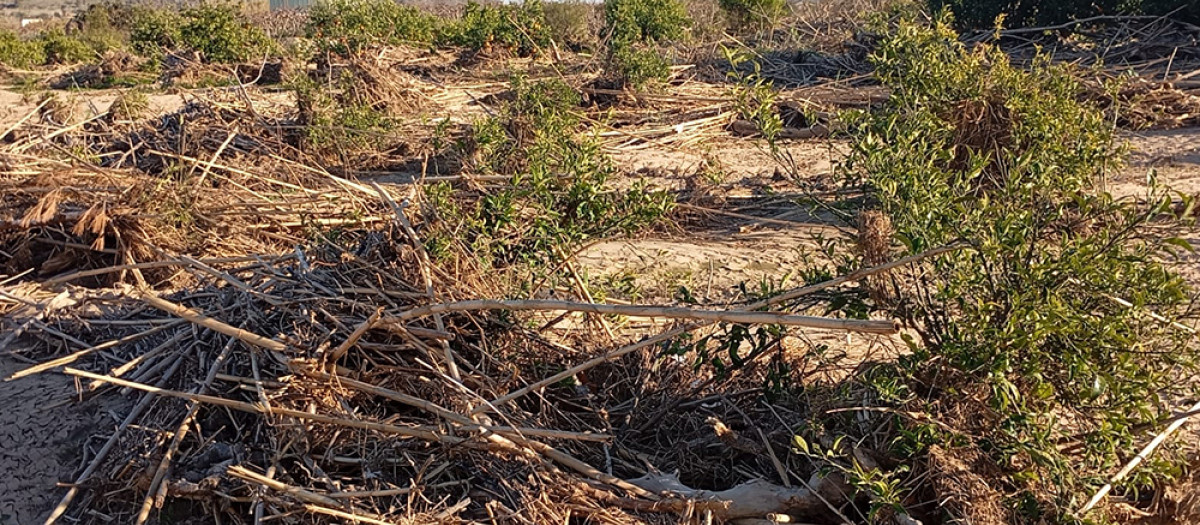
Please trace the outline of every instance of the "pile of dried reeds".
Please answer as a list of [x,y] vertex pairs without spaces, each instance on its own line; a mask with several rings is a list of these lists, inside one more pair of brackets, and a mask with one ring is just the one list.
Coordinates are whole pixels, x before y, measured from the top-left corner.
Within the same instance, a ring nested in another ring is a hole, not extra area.
[[[611,523],[840,515],[850,490],[839,476],[822,476],[804,457],[788,453],[795,425],[820,404],[801,396],[763,397],[766,364],[749,360],[723,376],[664,355],[692,331],[758,324],[800,327],[793,338],[772,348],[774,362],[810,381],[842,373],[846,363],[800,350],[810,332],[892,334],[893,322],[801,316],[813,294],[910,261],[900,261],[730,310],[507,299],[496,275],[475,265],[429,259],[421,236],[427,219],[418,186],[362,182],[333,175],[289,138],[296,108],[240,86],[195,96],[181,110],[147,120],[125,122],[98,114],[61,128],[37,118],[38,110],[6,133],[0,177],[0,313],[4,313],[3,351],[28,365],[7,380],[40,373],[64,373],[78,378],[78,398],[46,403],[85,402],[99,396],[128,398],[128,409],[111,428],[97,429],[103,446],[90,452],[51,518],[92,523],[179,522],[194,514],[210,522],[432,523],[468,520],[523,523],[566,522],[573,516]],[[663,318],[677,323],[662,333],[633,333],[617,328],[552,328],[574,315]]]

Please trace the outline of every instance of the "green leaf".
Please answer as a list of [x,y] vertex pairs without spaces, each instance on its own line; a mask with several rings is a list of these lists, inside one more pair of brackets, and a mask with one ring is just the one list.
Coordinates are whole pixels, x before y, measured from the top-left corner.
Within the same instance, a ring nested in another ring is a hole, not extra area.
[[811,453],[810,448],[806,440],[802,436],[798,435],[793,435],[793,443],[803,454],[808,455]]
[[1164,242],[1179,247],[1192,253],[1196,252],[1195,248],[1186,240],[1182,238],[1178,237],[1171,237],[1164,239]]

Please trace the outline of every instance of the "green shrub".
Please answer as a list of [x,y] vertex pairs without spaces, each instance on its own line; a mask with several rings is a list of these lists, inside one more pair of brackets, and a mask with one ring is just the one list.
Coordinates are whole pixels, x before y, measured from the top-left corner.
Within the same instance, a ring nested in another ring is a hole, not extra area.
[[1200,5],[1193,1],[1179,0],[1061,0],[1053,2],[1046,2],[1035,0],[928,0],[928,4],[935,13],[947,8],[952,11],[958,24],[965,28],[992,28],[999,17],[1003,15],[1004,25],[1010,27],[1039,26],[1055,25],[1079,19],[1102,15],[1136,15],[1169,16],[1173,19],[1200,24]]
[[575,49],[585,49],[594,47],[598,37],[592,23],[597,14],[598,10],[596,5],[576,0],[563,0],[543,4],[546,22],[550,33],[554,41]]
[[550,46],[552,39],[541,0],[526,0],[518,5],[507,4],[501,5],[483,4],[469,0],[459,20],[445,28],[440,38],[442,43],[478,50],[490,47],[498,47],[511,50],[522,56],[531,55]]
[[681,38],[691,22],[683,5],[677,0],[608,0],[604,3],[605,13],[605,33],[610,35],[612,41],[621,44],[628,44],[636,42],[651,43]]
[[454,199],[450,185],[432,186],[429,194],[443,222],[439,235],[430,241],[435,247],[461,243],[466,253],[473,253],[496,266],[554,258],[556,249],[567,251],[587,239],[619,232],[631,232],[655,223],[671,208],[670,195],[637,187],[617,192],[607,186],[616,170],[610,158],[603,153],[599,142],[590,137],[580,137],[580,118],[576,113],[581,95],[558,79],[533,83],[518,78],[512,82],[516,97],[494,117],[477,123],[465,147],[474,159],[470,167],[484,174],[500,174],[510,176],[509,187],[463,201]]
[[74,16],[69,26],[81,33],[112,30],[121,31],[130,31],[140,8],[134,6],[113,1],[106,1],[89,5],[88,7]]
[[652,81],[666,79],[669,74],[669,62],[655,47],[662,42],[683,37],[690,22],[684,7],[678,0],[606,0],[605,5],[605,33],[609,35],[608,66],[609,74],[622,84],[641,87]]
[[667,79],[670,75],[670,64],[660,51],[650,46],[641,46],[634,44],[613,46],[609,59],[609,66],[617,75],[621,84],[637,88],[642,88],[653,82]]
[[134,51],[141,55],[151,57],[158,57],[180,45],[182,41],[181,30],[183,23],[183,17],[176,13],[168,10],[146,8],[137,10],[134,15],[130,31],[130,43]]
[[[1094,191],[1119,159],[1111,124],[1097,108],[1080,101],[1081,89],[1070,67],[1039,59],[1026,69],[1012,66],[1004,53],[989,47],[966,48],[943,20],[931,28],[905,23],[881,44],[873,58],[879,79],[893,91],[884,109],[855,119],[855,144],[845,166],[852,182],[865,182],[908,253],[964,241],[970,248],[938,257],[895,287],[899,296],[883,306],[920,334],[896,372],[912,395],[903,410],[930,411],[930,419],[951,422],[961,434],[944,436],[948,445],[973,435],[972,444],[990,455],[1005,478],[998,483],[1029,521],[1073,521],[1070,515],[1144,438],[1137,426],[1172,414],[1172,403],[1192,395],[1199,364],[1189,336],[1144,315],[1147,308],[1172,319],[1187,314],[1188,290],[1183,281],[1160,263],[1180,241],[1151,236],[1145,227],[1152,218],[1162,227],[1172,202],[1153,192],[1145,206]],[[1143,466],[1140,475],[1167,475],[1179,462],[1168,453]],[[911,421],[897,443],[919,451],[911,436],[930,433]],[[1111,296],[1131,301],[1133,309],[1113,303]],[[1069,454],[1061,445],[1068,441],[1079,445]]]
[[40,42],[25,40],[19,37],[15,32],[0,29],[0,63],[13,68],[27,68],[39,65],[45,64],[46,60],[45,48]]
[[394,122],[380,96],[371,90],[371,78],[354,63],[329,83],[319,83],[307,76],[300,76],[294,80],[293,84],[300,116],[299,120],[305,127],[305,148],[317,154],[343,155],[362,150],[377,150],[387,147],[388,131],[392,129]]
[[46,62],[50,64],[72,64],[84,62],[97,58],[98,54],[96,50],[86,42],[78,38],[66,34],[60,30],[52,30],[40,34],[34,42],[43,46]]
[[787,10],[787,0],[719,0],[719,6],[735,27],[746,29],[765,29],[773,26],[776,22]]
[[402,6],[391,0],[328,0],[318,3],[310,12],[305,35],[317,41],[320,49],[343,54],[359,52],[369,47],[387,44],[414,43],[429,43],[433,41],[440,20],[411,6]]
[[263,30],[251,24],[241,13],[237,6],[230,4],[204,4],[183,11],[183,23],[179,30],[181,44],[191,49],[201,52],[207,62],[232,63],[258,58],[275,51],[276,45]]
[[90,5],[84,10],[76,14],[67,26],[67,34],[86,42],[98,54],[103,54],[107,51],[124,48],[129,41],[135,17],[139,9],[129,5],[109,1]]
[[121,93],[112,103],[108,111],[109,118],[114,121],[134,121],[139,119],[149,111],[149,99],[145,92],[137,90],[126,90]]

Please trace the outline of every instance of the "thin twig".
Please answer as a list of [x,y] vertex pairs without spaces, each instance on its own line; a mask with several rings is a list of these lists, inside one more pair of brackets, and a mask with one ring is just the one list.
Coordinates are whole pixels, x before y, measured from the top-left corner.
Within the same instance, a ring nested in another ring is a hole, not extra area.
[[[670,330],[659,335],[594,358],[493,400],[487,405],[475,408],[473,414],[487,411],[489,406],[499,406],[506,403],[604,363],[651,346],[667,342],[682,334],[709,326],[713,322],[702,322],[690,324]],[[795,289],[749,305],[748,310],[754,310],[784,303],[800,297],[846,283],[860,280],[870,276],[937,255],[964,248],[966,244],[956,244],[930,250],[881,265],[862,269],[847,275],[816,284]]]
[[840,330],[888,335],[897,333],[899,329],[897,321],[881,321],[842,319],[769,312],[743,311],[716,311],[676,307],[600,304],[547,300],[471,300],[452,303],[438,304],[415,308],[391,317],[381,319],[380,324],[394,326],[408,320],[441,313],[485,310],[536,311],[567,311],[640,317],[659,317],[734,323],[757,324],[776,324],[821,329]]

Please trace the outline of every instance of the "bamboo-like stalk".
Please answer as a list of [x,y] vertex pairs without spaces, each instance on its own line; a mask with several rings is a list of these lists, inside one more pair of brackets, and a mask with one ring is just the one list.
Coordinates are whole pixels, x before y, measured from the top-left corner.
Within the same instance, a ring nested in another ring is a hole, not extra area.
[[264,486],[272,490],[288,495],[306,503],[305,509],[355,522],[388,525],[393,525],[385,517],[356,509],[349,505],[325,495],[318,494],[298,487],[292,486],[254,472],[239,465],[233,465],[226,470],[227,474],[242,480]]
[[[1142,463],[1175,432],[1190,420],[1190,417],[1181,417],[1173,421],[1169,426],[1156,436],[1107,483],[1097,491],[1089,501],[1076,513],[1081,516],[1090,511],[1106,497],[1114,487],[1114,484],[1119,482],[1127,476]],[[1200,401],[1190,408],[1187,412],[1192,413],[1200,413]]]
[[244,412],[287,417],[354,428],[448,444],[460,444],[466,440],[435,432],[435,427],[403,427],[380,423],[348,419],[277,407],[269,409],[254,404],[207,395],[193,394],[160,388],[148,385],[101,375],[68,367],[63,370],[66,374],[104,382],[160,395],[220,406]]
[[166,300],[144,291],[135,291],[134,295],[154,307],[171,314],[224,335],[230,336],[249,344],[277,352],[282,352],[288,348],[285,344],[233,326],[210,317],[196,310]]
[[465,482],[459,481],[446,482],[423,486],[392,489],[387,489],[364,491],[350,491],[330,493],[326,497],[337,499],[348,498],[360,498],[383,497],[402,495],[406,495],[416,491],[428,489],[439,489],[462,485]]
[[[173,434],[172,440],[167,449],[161,458],[135,522],[138,525],[142,525],[147,521],[152,510],[155,506],[162,507],[162,498],[166,498],[166,487],[163,483],[171,468],[171,463],[189,432],[192,423],[198,414],[201,406],[199,402],[193,401]],[[211,365],[202,384],[197,387],[196,392],[202,394],[210,387],[220,369],[227,361],[235,340],[231,338],[224,346]]]
[[[666,342],[682,334],[714,324],[707,322],[694,323],[670,330],[659,335],[621,348],[607,354],[594,358],[493,400],[489,403],[474,409],[473,414],[477,414],[511,401],[604,363],[650,346]],[[752,310],[776,305],[823,290],[858,280],[930,257],[964,248],[967,244],[955,244],[933,249],[881,265],[858,270],[847,275],[812,285],[798,288],[749,305],[748,309]]]
[[377,308],[375,312],[366,320],[355,328],[349,336],[340,345],[327,355],[327,362],[331,363],[335,363],[348,353],[349,349],[354,346],[365,333],[378,321],[382,314],[384,308]]
[[366,523],[372,525],[396,525],[394,521],[389,521],[367,517],[366,515],[347,513],[347,512],[310,503],[303,505],[306,511],[318,514],[323,514],[351,522],[356,523]]
[[[379,183],[372,180],[371,184],[378,194],[392,209],[398,224],[411,242],[418,257],[420,274],[422,278],[426,294],[430,300],[436,300],[436,294],[434,288],[430,269],[431,263],[424,246],[404,212],[403,208],[397,204],[393,198]],[[453,352],[446,340],[437,340],[443,351],[444,361],[449,373],[450,377],[459,382],[462,380]],[[446,331],[442,316],[438,313],[434,313],[435,327],[442,332]]]
[[[44,522],[44,525],[52,525],[65,514],[74,498],[78,493],[79,488],[100,466],[117,443],[123,432],[137,420],[154,399],[155,394],[146,392],[105,443],[82,473],[77,478]],[[182,356],[177,356],[170,367],[163,375],[158,384],[165,385],[179,368],[183,361]]]
[[87,347],[71,354],[23,369],[12,374],[4,381],[11,381],[69,364],[83,357],[102,350],[114,347],[152,335],[177,326],[179,322],[154,327],[148,330],[96,345]]
[[[1182,414],[1170,419],[1171,423],[1162,431],[1158,434],[1107,483],[1098,490],[1093,496],[1077,513],[1080,517],[1090,511],[1106,497],[1114,487],[1114,484],[1119,482],[1127,476],[1138,466],[1143,462],[1174,433],[1184,425],[1194,416],[1200,413],[1200,402],[1198,402]],[[1149,311],[1149,316],[1155,320],[1194,336],[1197,334],[1196,329],[1171,320],[1153,311]],[[1126,308],[1132,308],[1136,306],[1124,299],[1107,294],[1101,294],[1107,299]],[[1081,281],[1071,278],[1075,284],[1082,285]]]
[[640,317],[660,317],[718,322],[756,324],[777,324],[822,329],[890,335],[900,331],[897,321],[881,321],[840,319],[771,312],[743,311],[721,311],[657,306],[597,304],[549,300],[470,300],[424,306],[403,312],[395,316],[381,319],[380,323],[394,325],[416,318],[444,313],[484,310],[539,311],[567,311]]
[[226,473],[236,478],[259,484],[271,489],[288,495],[305,502],[334,507],[343,507],[342,503],[328,497],[297,487],[292,486],[254,472],[240,465],[233,465],[226,468]]
[[[112,266],[76,272],[49,279],[41,283],[42,287],[49,288],[75,280],[128,270],[137,269],[153,269],[189,265],[190,261],[180,260],[170,260],[168,261],[156,261]],[[233,257],[198,259],[194,260],[207,264],[220,264],[263,261],[264,259],[258,256],[242,256],[240,257]],[[265,259],[268,262],[278,262],[294,256],[289,254],[274,258]]]
[[314,369],[305,368],[298,371],[302,374],[398,402],[436,415],[471,430],[498,433],[513,437],[528,436],[594,442],[611,442],[612,435],[603,434],[496,425],[482,425],[463,415],[426,400],[354,379],[331,374]]

